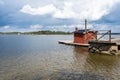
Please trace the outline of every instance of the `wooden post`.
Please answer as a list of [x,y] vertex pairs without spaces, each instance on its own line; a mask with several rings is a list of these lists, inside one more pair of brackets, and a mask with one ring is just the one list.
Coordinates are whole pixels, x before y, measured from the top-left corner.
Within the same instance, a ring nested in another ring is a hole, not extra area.
[[98,40],[97,37],[98,38],[97,34],[98,36],[98,31],[95,32],[96,36],[96,41]]
[[109,30],[109,40],[111,43],[111,30]]
[[85,33],[87,33],[87,20],[85,18]]
[[87,20],[85,18],[85,39],[86,41],[86,37],[87,29]]

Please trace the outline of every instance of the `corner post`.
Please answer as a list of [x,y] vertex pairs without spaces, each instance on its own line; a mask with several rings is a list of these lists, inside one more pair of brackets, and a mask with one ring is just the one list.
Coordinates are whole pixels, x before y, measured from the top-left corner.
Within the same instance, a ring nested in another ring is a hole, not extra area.
[[111,42],[111,30],[109,30],[109,42]]
[[87,40],[86,36],[87,32],[87,20],[85,18],[85,40]]
[[87,20],[85,18],[85,33],[87,33]]

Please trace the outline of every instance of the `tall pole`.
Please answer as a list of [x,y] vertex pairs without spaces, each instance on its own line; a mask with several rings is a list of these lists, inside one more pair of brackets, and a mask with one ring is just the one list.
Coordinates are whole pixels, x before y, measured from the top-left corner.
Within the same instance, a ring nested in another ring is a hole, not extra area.
[[85,41],[87,38],[86,39],[87,30],[87,20],[85,18]]
[[87,20],[85,18],[85,35],[87,32]]
[[109,30],[109,40],[111,43],[111,30]]

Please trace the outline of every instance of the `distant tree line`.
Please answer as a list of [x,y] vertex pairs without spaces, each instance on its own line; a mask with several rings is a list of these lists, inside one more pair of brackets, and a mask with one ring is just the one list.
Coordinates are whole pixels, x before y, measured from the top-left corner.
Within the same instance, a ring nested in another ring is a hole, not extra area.
[[47,31],[43,31],[31,32],[26,32],[22,34],[44,34],[48,35],[53,34],[71,34],[71,32],[67,32],[59,31],[53,31],[45,30]]
[[72,34],[72,32],[68,32],[60,31],[54,31],[47,30],[43,31],[39,31],[29,32],[0,32],[0,34],[27,34],[40,35],[44,34],[47,35],[53,35],[58,34],[56,35],[63,34]]

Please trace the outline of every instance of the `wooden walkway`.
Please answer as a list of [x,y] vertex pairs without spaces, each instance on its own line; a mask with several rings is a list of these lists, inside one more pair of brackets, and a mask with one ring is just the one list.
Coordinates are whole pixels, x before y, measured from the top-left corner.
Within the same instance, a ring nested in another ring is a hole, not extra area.
[[111,39],[111,41],[117,43],[115,44],[120,45],[120,38],[114,38],[116,39]]
[[[69,40],[59,40],[58,42],[62,44],[70,45],[81,46],[88,47],[89,45],[90,44],[86,44],[74,43],[73,41]],[[119,47],[120,45],[120,38],[114,38],[116,39],[112,39],[111,42],[112,43],[116,43]],[[107,43],[107,41],[103,41],[106,43]],[[103,43],[103,42],[102,41],[102,43]]]
[[88,47],[90,45],[88,44],[83,44],[77,43],[73,43],[73,41],[67,40],[61,40],[57,42],[59,42],[59,43],[68,45],[81,46]]
[[111,41],[103,41],[105,40],[101,41],[103,40],[96,41],[98,40],[89,41],[89,49],[88,47],[89,52],[94,53],[100,53],[113,54],[111,55],[116,54],[114,55],[120,54],[120,38],[114,38],[116,39],[111,39]]
[[[85,44],[75,43],[73,41],[69,40],[59,40],[58,42],[61,44],[70,45],[77,46],[88,47],[88,50],[91,50],[89,52],[95,53],[93,52],[98,53],[112,54],[117,54],[115,55],[120,54],[120,38],[115,38],[117,39],[112,39],[111,42],[107,41],[89,41],[89,44]],[[92,47],[94,48],[91,48]]]

